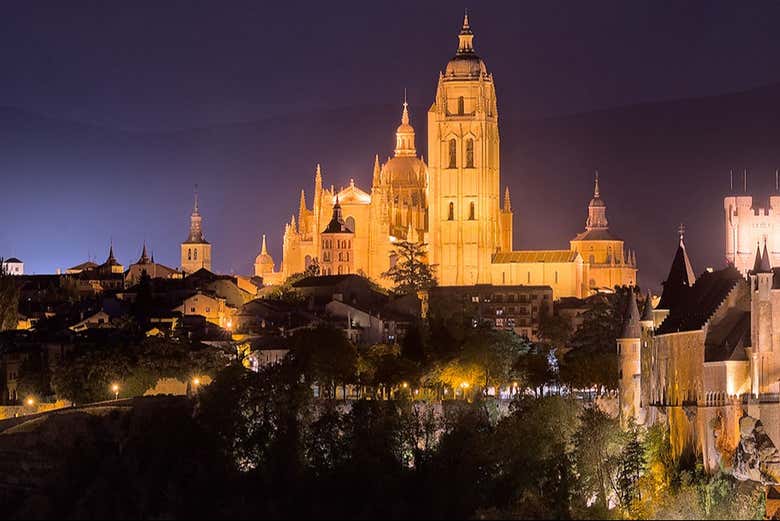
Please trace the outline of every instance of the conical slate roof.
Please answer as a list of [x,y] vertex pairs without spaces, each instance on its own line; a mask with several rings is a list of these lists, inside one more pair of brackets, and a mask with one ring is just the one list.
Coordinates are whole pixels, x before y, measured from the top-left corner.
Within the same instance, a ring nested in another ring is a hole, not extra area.
[[768,254],[766,243],[764,244],[763,253],[761,247],[759,243],[757,243],[757,247],[755,259],[753,268],[750,273],[754,274],[761,273],[771,273],[772,271],[771,265]]
[[641,337],[641,331],[640,318],[635,293],[631,291],[629,299],[629,303],[620,338],[633,339]]
[[683,235],[681,232],[679,244],[672,263],[669,274],[663,284],[663,292],[659,303],[658,308],[667,310],[671,309],[681,301],[685,293],[692,287],[695,282],[695,277],[683,240]]

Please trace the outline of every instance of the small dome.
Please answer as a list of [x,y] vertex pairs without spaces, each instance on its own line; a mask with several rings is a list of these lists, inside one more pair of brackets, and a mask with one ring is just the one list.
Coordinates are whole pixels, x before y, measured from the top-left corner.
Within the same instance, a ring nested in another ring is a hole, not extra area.
[[592,198],[589,204],[590,207],[606,207],[606,205],[604,201],[599,197],[596,197]]
[[461,54],[457,55],[450,60],[445,69],[444,75],[446,79],[450,77],[463,78],[468,78],[479,77],[487,74],[487,69],[482,59],[474,53],[469,54]]

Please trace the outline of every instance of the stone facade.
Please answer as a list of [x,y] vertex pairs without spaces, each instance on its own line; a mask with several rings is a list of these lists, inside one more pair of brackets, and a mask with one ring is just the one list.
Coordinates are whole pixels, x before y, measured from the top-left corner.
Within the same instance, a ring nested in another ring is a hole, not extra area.
[[701,456],[706,469],[713,472],[722,467],[729,469],[738,477],[776,484],[780,478],[780,461],[776,447],[780,441],[780,382],[775,354],[780,348],[780,269],[772,268],[768,245],[755,249],[753,267],[745,273],[732,264],[718,271],[708,269],[695,280],[682,236],[658,306],[647,310],[639,321],[628,312],[623,337],[619,341],[621,418],[625,422],[631,416],[640,424],[651,425],[662,421],[669,426],[671,443],[676,457],[691,454]]
[[322,169],[317,165],[311,199],[301,190],[298,210],[284,227],[283,258],[279,271],[267,271],[274,263],[268,256],[262,265],[264,279],[278,283],[293,274],[303,272],[316,261],[327,275],[340,273],[333,263],[332,241],[324,240],[324,230],[338,200],[346,229],[352,233],[348,239],[350,263],[341,265],[342,272],[362,274],[385,286],[391,282],[381,276],[394,264],[394,243],[404,240],[427,243],[430,262],[436,265],[437,280],[441,286],[461,286],[481,284],[506,285],[550,285],[556,297],[584,297],[595,291],[636,284],[636,254],[625,251],[623,241],[608,232],[605,203],[600,197],[597,180],[585,232],[572,239],[569,250],[553,253],[554,261],[545,260],[548,252],[513,251],[513,213],[508,186],[501,192],[499,116],[494,78],[473,48],[474,35],[466,15],[458,39],[458,50],[440,74],[433,102],[428,112],[428,164],[417,153],[414,130],[406,101],[402,109],[401,123],[396,132],[394,156],[383,163],[375,157],[370,193],[362,190],[351,180],[348,187],[338,190],[324,186]]

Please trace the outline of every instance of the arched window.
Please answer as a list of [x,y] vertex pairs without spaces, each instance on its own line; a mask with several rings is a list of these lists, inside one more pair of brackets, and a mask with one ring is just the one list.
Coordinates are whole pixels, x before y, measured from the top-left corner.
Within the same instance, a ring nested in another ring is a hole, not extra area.
[[192,249],[188,247],[187,260],[192,260]]
[[593,254],[592,253],[589,257],[589,263],[591,264],[595,264],[595,258]]
[[343,268],[340,264],[337,269],[337,273],[340,275],[344,274],[343,273]]
[[456,158],[457,154],[457,143],[455,138],[449,140],[449,168],[457,168],[457,162]]
[[466,140],[466,168],[474,168],[474,140],[470,138]]
[[448,220],[452,221],[453,219],[454,221],[454,204],[455,203],[451,202],[449,204],[448,216]]
[[474,202],[472,202],[470,203],[469,214],[469,220],[475,220],[475,206]]
[[310,255],[306,255],[305,258],[305,267],[307,268],[311,265],[312,261],[312,259]]
[[197,254],[197,250],[196,248],[193,252],[193,259],[196,260],[197,260],[198,255]]
[[458,114],[462,116],[465,112],[465,103],[464,98],[465,97],[461,96],[458,99]]
[[338,260],[341,261],[345,260],[343,258],[343,253],[341,252],[339,252],[338,256]]
[[355,225],[355,221],[354,217],[350,216],[348,216],[345,222],[346,226],[350,231],[355,232],[356,230]]
[[398,259],[398,255],[396,254],[391,254],[389,258],[389,267],[392,268],[396,266]]

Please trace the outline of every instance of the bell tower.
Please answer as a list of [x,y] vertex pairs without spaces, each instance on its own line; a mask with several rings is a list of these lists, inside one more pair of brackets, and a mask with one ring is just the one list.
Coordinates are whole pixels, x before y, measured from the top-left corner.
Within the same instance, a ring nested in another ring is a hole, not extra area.
[[437,275],[440,285],[468,285],[491,282],[491,257],[502,246],[499,174],[499,138],[497,104],[494,82],[481,58],[476,54],[473,43],[474,37],[466,12],[460,33],[457,52],[440,75],[435,100],[428,113],[428,143],[430,182],[430,197],[429,220],[432,263],[438,265]]
[[211,244],[204,239],[202,228],[202,218],[199,212],[198,199],[198,195],[196,190],[193,210],[190,217],[190,230],[187,239],[181,243],[181,265],[182,271],[186,274],[193,273],[202,268],[211,271]]

